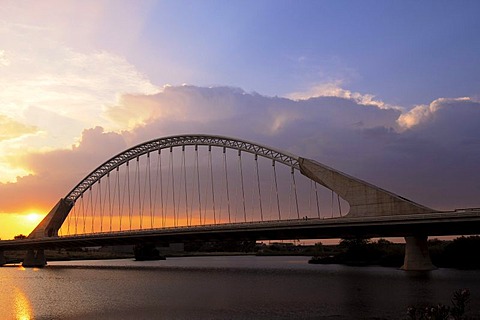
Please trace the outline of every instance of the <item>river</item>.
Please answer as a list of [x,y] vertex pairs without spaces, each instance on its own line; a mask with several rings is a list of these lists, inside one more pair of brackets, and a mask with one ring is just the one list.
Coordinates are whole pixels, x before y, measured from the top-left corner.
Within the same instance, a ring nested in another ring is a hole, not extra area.
[[441,269],[426,273],[405,272],[393,268],[373,267],[351,267],[339,265],[309,265],[306,257],[277,257],[229,256],[225,257],[192,257],[170,258],[165,261],[136,262],[129,259],[86,261],[52,262],[44,269],[25,269],[18,266],[0,267],[0,319],[229,319],[405,319],[407,307],[413,305],[445,303],[449,305],[453,291],[463,288],[470,289],[472,297],[468,315],[480,318],[480,271],[463,271],[451,269]]

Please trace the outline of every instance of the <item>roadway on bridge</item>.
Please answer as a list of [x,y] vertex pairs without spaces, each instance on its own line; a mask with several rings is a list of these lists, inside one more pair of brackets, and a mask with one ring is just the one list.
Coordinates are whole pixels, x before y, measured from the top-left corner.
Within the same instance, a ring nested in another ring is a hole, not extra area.
[[358,217],[352,218],[346,217],[326,219],[300,219],[279,221],[239,223],[184,227],[173,227],[160,229],[138,230],[56,237],[38,239],[6,240],[0,241],[0,251],[78,247],[135,244],[144,242],[167,243],[190,241],[239,240],[275,240],[345,238],[352,237],[399,237],[421,235],[437,236],[446,235],[468,235],[480,233],[480,209],[462,210],[424,214],[372,217]]

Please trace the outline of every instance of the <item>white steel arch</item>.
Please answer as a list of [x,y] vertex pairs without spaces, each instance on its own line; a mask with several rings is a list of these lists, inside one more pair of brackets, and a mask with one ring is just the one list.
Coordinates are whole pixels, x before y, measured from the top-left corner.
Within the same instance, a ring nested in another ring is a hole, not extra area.
[[299,157],[295,155],[269,147],[243,140],[222,136],[196,134],[194,135],[180,135],[172,136],[156,139],[137,145],[118,154],[105,162],[94,170],[75,186],[64,198],[67,202],[74,203],[88,188],[94,184],[104,176],[121,165],[144,154],[155,151],[175,147],[193,145],[197,146],[202,145],[220,147],[242,151],[268,158],[299,170]]

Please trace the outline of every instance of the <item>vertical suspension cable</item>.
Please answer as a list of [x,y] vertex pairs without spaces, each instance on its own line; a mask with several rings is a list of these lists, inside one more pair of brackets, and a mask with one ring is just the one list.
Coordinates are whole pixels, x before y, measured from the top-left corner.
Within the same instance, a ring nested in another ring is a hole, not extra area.
[[[146,196],[149,191],[147,191],[147,187],[149,180],[149,168],[150,156],[150,152],[147,152],[147,160],[145,166],[145,171],[144,182],[143,191],[142,195],[143,195],[142,199],[141,208],[141,214],[143,218],[145,211],[145,206]],[[141,220],[140,229],[143,229],[143,220]],[[139,184],[139,194],[141,190],[140,185]],[[151,210],[149,208],[149,214]],[[151,216],[150,219],[151,221]]]
[[291,175],[293,184],[293,188],[295,201],[296,208],[297,218],[300,219],[299,214],[299,209],[297,193],[295,177],[294,172],[294,167],[291,167]]
[[127,172],[127,188],[128,198],[129,212],[129,230],[132,230],[132,208],[130,192],[130,173],[129,164],[128,160],[126,164]]
[[99,201],[100,215],[100,232],[104,231],[103,230],[103,208],[102,195],[101,178],[98,182],[99,194],[98,192],[99,197]]
[[[108,195],[109,213],[109,230],[111,233],[112,229],[112,213],[113,211],[112,206],[111,189],[110,172],[107,173],[107,179],[108,193],[107,197]],[[115,190],[114,191],[115,193]]]
[[108,179],[109,185],[109,196],[108,194],[109,200],[109,231],[112,232],[113,230],[113,219],[114,211],[116,196],[116,188],[117,186],[115,182],[117,181],[115,180],[114,179],[113,196],[112,198],[111,184],[110,173],[109,171],[109,181]]
[[[158,187],[160,187],[160,194],[161,216],[161,226],[164,227],[164,207],[163,186],[163,181],[162,168],[161,149],[159,149],[158,152],[158,156],[156,169],[155,190],[154,197],[155,199],[153,211],[156,212],[156,203]],[[154,217],[155,219],[155,214]]]
[[214,189],[213,172],[213,168],[211,150],[211,146],[209,146],[209,160],[210,174],[211,190],[212,196],[212,200],[213,216],[214,224],[216,224],[216,217],[215,198]]
[[[269,198],[269,206],[267,211],[269,214],[268,220],[273,220],[274,218],[273,214],[274,212],[273,207],[274,199],[273,201],[274,188],[274,184],[273,182],[271,183],[269,183],[270,187]],[[272,172],[272,181],[273,181],[273,170]]]
[[80,198],[78,198],[76,202],[78,205],[78,211],[76,217],[74,228],[75,235],[78,235],[80,232],[81,226],[79,226],[79,219],[81,224],[82,222],[82,218],[84,210],[83,205],[83,194],[81,194]]
[[120,184],[120,180],[119,167],[117,167],[116,170],[116,185],[118,196],[118,207],[119,225],[119,231],[121,231],[122,223],[122,216],[121,195]]
[[[73,215],[69,214],[67,217],[67,234],[70,235],[70,225]],[[74,204],[72,209],[74,209],[75,205]],[[73,210],[72,214],[74,212]]]
[[[255,180],[256,182],[255,175],[255,166],[253,166],[251,181],[253,185],[252,185],[250,189],[251,193],[250,200],[251,206],[251,210],[248,211],[251,212],[251,216],[250,221],[255,221],[255,219],[256,219],[255,215],[257,211],[256,207],[255,206],[257,201],[256,196],[257,191],[255,187]],[[246,197],[246,201],[247,205],[249,203],[247,198]],[[257,219],[256,221],[260,221],[260,219]],[[247,189],[248,191],[248,187],[247,185]],[[249,181],[248,178],[247,181]]]
[[172,193],[173,209],[174,225],[176,228],[177,224],[177,218],[175,206],[175,187],[174,170],[173,163],[174,159],[173,154],[173,147],[170,147],[170,162],[172,185]]
[[227,201],[227,207],[229,223],[231,223],[231,218],[230,199],[229,193],[228,174],[227,162],[226,151],[226,147],[223,147],[223,156],[224,162],[225,180],[226,193]]
[[140,175],[139,160],[139,156],[136,157],[136,162],[134,180],[135,178],[134,185],[134,189],[132,199],[133,199],[132,212],[132,216],[134,216],[135,204],[135,200],[136,190],[138,186],[138,209],[139,223],[140,229],[142,229],[142,225],[143,215],[141,204],[141,194]]
[[195,145],[195,157],[197,176],[198,199],[199,207],[199,225],[203,224],[202,223],[202,218],[201,203],[200,184],[199,162],[198,147],[198,145]]
[[[74,225],[75,223],[77,219],[77,217],[76,202],[75,200],[72,210],[72,214],[71,218],[72,218]],[[75,233],[76,236],[76,226],[75,224],[72,228],[74,227]]]
[[167,179],[166,193],[165,206],[165,221],[167,221],[167,217],[170,211],[168,207],[170,188],[171,182],[171,178],[170,173],[171,175],[170,169],[171,163],[170,165],[171,159],[170,155],[168,158],[169,162],[168,164]]
[[82,193],[82,217],[81,221],[82,227],[81,234],[86,234],[86,217],[87,213],[86,212],[88,209],[88,196],[84,193],[86,192]]
[[[203,221],[203,225],[206,225],[206,223],[208,215],[208,201],[209,183],[209,175],[207,171],[206,174],[205,172],[206,176],[204,183],[204,210]],[[207,163],[207,169],[205,170],[208,170],[208,165]]]
[[128,189],[127,185],[128,161],[127,162],[126,167],[127,169],[124,171],[126,171],[123,184],[123,196],[121,196],[119,187],[119,214],[120,226],[119,230],[122,231],[122,226],[123,228],[122,221],[124,211],[125,203],[125,199],[127,196],[127,189]]
[[276,200],[277,206],[279,222],[281,219],[280,204],[279,199],[278,186],[277,182],[277,178],[276,169],[275,160],[272,160],[273,173],[274,177],[274,183],[276,196]]
[[[107,172],[107,174],[104,180],[106,179],[107,182],[102,185],[104,185],[102,195],[101,209],[102,217],[102,223],[105,218],[106,212],[106,207],[108,203],[108,195],[109,177],[109,172]],[[103,229],[100,231],[103,232]],[[106,226],[105,229],[107,229]],[[108,218],[107,221],[108,223]]]
[[[149,170],[148,170],[150,159],[150,154],[151,153],[147,152],[147,160],[145,166],[145,170],[144,183],[142,196],[141,213],[142,217],[144,216],[145,210],[145,206],[146,196],[149,191],[147,191],[147,188],[149,179],[148,174],[149,176]],[[143,229],[143,224],[141,221],[140,229]],[[151,210],[149,208],[149,214]],[[150,217],[150,222],[151,220],[151,215]],[[141,190],[140,187],[139,190]]]
[[[194,211],[194,206],[195,190],[195,186],[196,168],[197,167],[193,166],[193,174],[191,175],[193,180],[191,184],[191,188],[190,207],[190,222],[189,226],[192,225],[193,225]],[[192,160],[193,162],[195,161],[193,160]]]
[[244,187],[243,170],[241,154],[241,150],[238,150],[238,158],[241,183],[242,198],[243,210],[244,218],[244,222],[247,222],[246,215],[246,209],[245,198]]
[[158,152],[158,156],[157,171],[159,168],[159,180],[160,178],[159,184],[160,188],[161,206],[161,226],[165,228],[166,222],[166,208],[168,200],[168,191],[169,179],[167,179],[167,198],[166,200],[164,195],[163,178],[163,169],[162,162],[161,149],[159,149]]
[[148,169],[148,180],[149,200],[149,206],[150,216],[151,228],[153,228],[154,224],[153,206],[152,203],[152,193],[151,174],[151,166],[150,153],[149,151],[147,155]]
[[69,235],[73,235],[75,234],[74,231],[76,227],[75,228],[75,224],[77,220],[77,208],[76,204],[78,199],[77,199],[75,200],[74,200],[72,208],[71,215],[69,213],[69,215],[71,218],[71,225],[72,223],[71,229],[72,229],[70,234],[69,232]]
[[192,223],[190,222],[189,221],[188,201],[187,181],[186,161],[185,148],[185,146],[182,146],[182,157],[184,182],[185,200],[186,221],[186,225],[188,226]]
[[95,216],[95,209],[93,203],[93,197],[92,192],[93,194],[92,187],[91,185],[89,191],[90,205],[90,209],[92,213],[91,215],[92,227],[91,233],[93,233],[93,224]]
[[73,231],[73,227],[72,223],[73,224],[75,220],[74,221],[75,215],[75,201],[72,206],[71,210],[67,217],[68,218],[70,219],[69,224],[67,227],[67,234],[72,236],[73,232],[72,230],[72,234],[70,231],[70,226],[69,226],[70,224]]
[[182,192],[182,186],[184,177],[183,176],[183,160],[181,160],[180,163],[180,177],[178,185],[179,190],[177,191],[179,192],[178,197],[178,206],[175,202],[174,205],[175,207],[176,205],[177,219],[177,225],[180,219],[181,206],[182,198],[181,194]]
[[[86,232],[86,221],[85,210],[86,212],[84,201],[84,194],[83,192],[81,196],[82,204],[82,212],[83,220],[82,218],[83,228],[83,234],[87,233]],[[88,202],[87,203],[88,205]]]
[[258,156],[259,155],[255,154],[255,165],[257,181],[258,195],[259,205],[261,220],[261,221],[265,220],[263,218],[263,208],[262,203],[261,190],[259,174],[258,161]]

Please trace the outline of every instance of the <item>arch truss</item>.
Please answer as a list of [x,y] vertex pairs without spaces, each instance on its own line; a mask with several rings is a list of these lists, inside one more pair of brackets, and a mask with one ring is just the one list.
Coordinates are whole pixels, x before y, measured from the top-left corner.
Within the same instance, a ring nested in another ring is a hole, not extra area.
[[219,136],[201,135],[181,135],[162,138],[149,141],[131,148],[115,156],[101,165],[93,171],[68,193],[65,199],[71,202],[75,202],[79,196],[91,187],[95,183],[104,176],[121,165],[142,155],[159,150],[182,146],[192,145],[197,146],[201,145],[212,146],[234,149],[265,157],[294,168],[299,169],[298,157],[294,155],[268,147],[242,140]]

